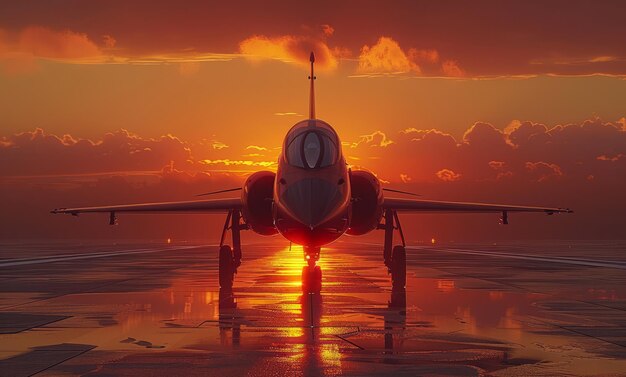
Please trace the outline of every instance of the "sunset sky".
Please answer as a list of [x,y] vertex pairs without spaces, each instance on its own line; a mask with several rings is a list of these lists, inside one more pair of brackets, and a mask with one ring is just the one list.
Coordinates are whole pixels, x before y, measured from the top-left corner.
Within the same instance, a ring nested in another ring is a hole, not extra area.
[[476,240],[554,238],[623,238],[626,181],[626,6],[623,1],[422,1],[207,2],[203,1],[53,1],[6,1],[0,4],[0,191],[3,214],[0,220],[0,237],[148,237],[209,238],[219,232],[219,216],[133,218],[111,231],[100,216],[85,216],[78,219],[48,215],[49,209],[61,206],[98,205],[160,200],[189,200],[196,193],[239,186],[247,172],[274,168],[284,134],[294,123],[306,117],[308,106],[307,56],[313,49],[317,58],[317,116],[334,126],[342,139],[344,152],[353,169],[364,168],[373,171],[390,187],[422,193],[427,199],[484,201],[573,207],[577,213],[567,216],[519,215],[505,231],[497,225],[497,216],[478,215],[409,216],[405,221],[413,239]]

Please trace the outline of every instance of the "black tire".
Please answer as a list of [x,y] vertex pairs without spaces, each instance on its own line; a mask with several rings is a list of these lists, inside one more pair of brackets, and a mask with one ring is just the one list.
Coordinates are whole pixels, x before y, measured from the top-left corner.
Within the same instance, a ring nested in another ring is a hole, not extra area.
[[234,267],[233,256],[231,247],[227,245],[222,245],[219,251],[219,284],[221,288],[228,289],[232,288],[233,284],[234,276]]
[[302,287],[303,293],[320,293],[322,285],[322,272],[320,266],[304,266],[302,272]]
[[406,250],[404,246],[398,245],[393,248],[392,257],[392,290],[401,290],[405,289],[406,285]]
[[317,294],[321,292],[322,284],[322,272],[320,267],[319,266],[315,266],[312,270],[311,275],[311,289],[310,293],[315,293]]

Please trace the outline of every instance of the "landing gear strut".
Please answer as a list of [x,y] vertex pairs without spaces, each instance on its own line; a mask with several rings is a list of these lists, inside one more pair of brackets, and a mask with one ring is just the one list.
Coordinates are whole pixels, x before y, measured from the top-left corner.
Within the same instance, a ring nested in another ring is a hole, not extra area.
[[302,285],[303,293],[319,294],[321,292],[322,278],[322,272],[320,267],[315,264],[319,260],[320,252],[320,247],[312,247],[304,246],[304,258],[308,265],[302,268]]
[[[238,210],[231,210],[228,214],[224,226],[220,241],[219,258],[219,283],[221,288],[226,289],[231,289],[233,285],[234,277],[237,271],[237,269],[241,264],[242,255],[240,231],[247,229],[247,225],[241,223],[241,212]],[[231,230],[232,240],[233,247],[224,244],[226,234],[228,230]]]
[[[384,223],[379,225],[379,229],[384,229],[385,233],[383,256],[385,265],[391,275],[392,287],[392,291],[400,291],[405,289],[406,285],[406,244],[398,216],[396,211],[387,208],[384,213]],[[402,243],[401,245],[393,246],[393,236],[394,230],[398,230]]]

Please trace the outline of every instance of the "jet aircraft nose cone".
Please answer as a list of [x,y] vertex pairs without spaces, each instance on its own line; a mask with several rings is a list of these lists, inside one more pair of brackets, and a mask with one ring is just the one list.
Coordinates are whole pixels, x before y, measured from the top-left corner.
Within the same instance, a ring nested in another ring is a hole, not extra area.
[[317,178],[308,178],[292,183],[283,193],[282,198],[286,206],[293,216],[300,222],[308,227],[312,230],[317,226],[328,220],[341,201],[341,194],[337,186],[328,181]]

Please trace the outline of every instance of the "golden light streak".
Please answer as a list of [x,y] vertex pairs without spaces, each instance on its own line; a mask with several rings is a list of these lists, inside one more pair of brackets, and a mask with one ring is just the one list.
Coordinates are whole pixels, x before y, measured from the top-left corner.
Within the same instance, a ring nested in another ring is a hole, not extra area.
[[292,245],[291,248],[287,247],[277,252],[272,260],[271,265],[277,267],[277,275],[288,277],[288,281],[285,283],[289,286],[300,287],[302,286],[302,269],[305,265],[303,247],[299,245]]

